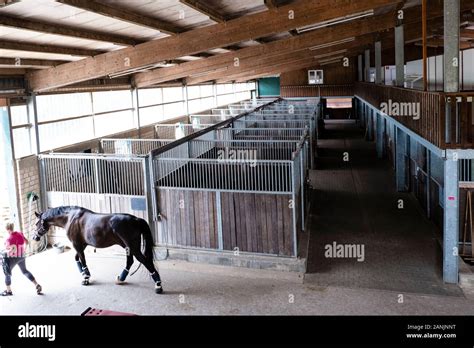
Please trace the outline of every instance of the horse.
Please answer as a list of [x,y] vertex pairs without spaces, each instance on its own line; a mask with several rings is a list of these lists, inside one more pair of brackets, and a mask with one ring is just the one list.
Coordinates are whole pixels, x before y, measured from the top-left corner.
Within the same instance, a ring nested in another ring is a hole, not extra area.
[[[85,208],[76,206],[62,206],[56,208],[52,208],[40,213],[34,212],[37,218],[36,229],[32,240],[38,241],[46,234],[51,226],[64,228],[76,252],[75,259],[79,270],[83,277],[82,285],[88,285],[91,275],[86,263],[84,251],[88,245],[98,248],[105,248],[114,245],[119,245],[127,250],[126,266],[116,280],[117,285],[124,284],[135,258],[149,271],[155,284],[155,292],[160,295],[163,291],[160,275],[154,264],[153,241],[152,235],[149,225],[145,220],[130,214],[99,214]],[[144,241],[144,254],[141,250],[141,240],[142,236]]]

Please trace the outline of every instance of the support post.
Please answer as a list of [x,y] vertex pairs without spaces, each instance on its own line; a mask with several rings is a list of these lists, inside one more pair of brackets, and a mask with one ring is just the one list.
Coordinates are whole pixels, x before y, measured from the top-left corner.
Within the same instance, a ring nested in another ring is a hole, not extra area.
[[189,103],[188,90],[188,86],[186,83],[183,87],[183,97],[185,105],[186,115],[187,116],[189,116]]
[[363,57],[360,53],[360,55],[358,55],[358,81],[361,82],[363,81]]
[[381,41],[377,41],[376,43],[375,41],[375,83],[378,84],[382,84],[382,45]]
[[370,49],[366,49],[368,50],[365,50],[365,80],[366,82],[370,82]]
[[35,147],[34,151],[31,151],[35,154],[38,155],[40,151],[40,143],[39,139],[38,122],[37,107],[36,98],[36,94],[32,93],[31,95],[27,97],[27,107],[28,119],[31,124],[32,124],[32,128],[34,131]]
[[217,223],[218,243],[218,248],[219,250],[223,250],[223,236],[222,221],[222,217],[221,196],[221,192],[217,190],[216,195],[216,203]]
[[407,170],[405,157],[407,152],[407,136],[402,129],[397,127],[396,130],[396,185],[397,191],[401,192],[406,191],[406,172]]
[[18,228],[20,227],[19,221],[17,194],[16,190],[17,184],[15,172],[15,167],[13,141],[11,126],[10,108],[7,99],[0,99],[0,128],[3,140],[3,144],[0,148],[2,151],[2,159],[0,163],[0,167],[4,172],[2,176],[5,178],[10,212],[9,220],[13,221]]
[[373,141],[374,139],[373,119],[373,110],[370,108],[368,108],[367,121],[368,126],[367,129],[368,129],[367,134],[367,140],[369,141]]
[[444,0],[444,91],[448,93],[454,93],[459,92],[459,66],[460,62],[459,58],[459,38],[460,16],[460,0]]
[[423,90],[426,91],[428,90],[428,83],[427,62],[427,0],[422,0],[422,43],[423,57],[422,61],[423,67]]
[[404,64],[405,66],[405,56],[404,47],[405,43],[404,38],[404,25],[399,26],[395,27],[395,51],[396,73],[396,86],[400,87],[404,87],[405,77]]
[[155,222],[157,219],[155,218],[157,209],[154,199],[156,196],[156,190],[155,185],[153,181],[152,168],[153,170],[153,158],[151,154],[146,157],[142,159],[142,166],[144,173],[144,178],[143,178],[145,186],[146,198],[147,211],[148,221],[153,237],[155,246],[159,241],[157,227]]
[[376,139],[376,147],[377,157],[379,158],[383,158],[383,140],[384,128],[383,126],[384,124],[382,116],[375,112],[376,124],[376,134],[377,132]]
[[430,150],[426,148],[427,158],[427,179],[426,190],[427,210],[427,216],[430,220],[431,216],[431,158],[432,154]]
[[139,97],[138,88],[134,87],[131,91],[132,95],[132,103],[134,120],[135,126],[136,126],[138,139],[141,139],[141,127],[140,114]]
[[447,283],[457,284],[459,267],[458,262],[459,222],[459,179],[458,166],[459,162],[457,159],[454,150],[446,150],[446,158],[444,162],[444,201],[443,242],[443,280]]

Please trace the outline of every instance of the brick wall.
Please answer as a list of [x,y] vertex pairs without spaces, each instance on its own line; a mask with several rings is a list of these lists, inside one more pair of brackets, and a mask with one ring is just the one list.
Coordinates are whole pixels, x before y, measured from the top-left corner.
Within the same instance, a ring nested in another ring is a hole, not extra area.
[[33,202],[31,206],[31,220],[30,215],[27,196],[29,192],[34,192],[40,196],[40,189],[39,174],[38,161],[36,156],[29,156],[24,158],[23,158],[16,161],[17,176],[18,182],[18,194],[20,213],[20,222],[22,231],[27,235],[28,233],[34,231],[36,220],[34,213],[38,208],[36,208],[36,202]]

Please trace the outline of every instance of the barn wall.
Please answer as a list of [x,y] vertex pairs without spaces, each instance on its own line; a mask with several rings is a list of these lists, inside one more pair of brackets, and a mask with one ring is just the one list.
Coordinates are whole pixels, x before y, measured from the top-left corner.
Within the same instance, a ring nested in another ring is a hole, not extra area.
[[281,74],[281,86],[304,86],[308,85],[308,70],[324,70],[324,85],[343,84],[352,84],[356,81],[357,73],[357,67],[352,60],[349,67],[343,67],[342,64],[336,65],[318,67],[314,67],[306,69],[301,69]]

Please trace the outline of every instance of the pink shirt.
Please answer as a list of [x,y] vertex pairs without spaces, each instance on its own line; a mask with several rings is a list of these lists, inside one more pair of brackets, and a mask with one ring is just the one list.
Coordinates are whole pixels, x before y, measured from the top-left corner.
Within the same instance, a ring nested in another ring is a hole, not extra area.
[[20,232],[12,232],[5,242],[5,247],[7,248],[9,257],[23,257],[24,255],[24,249],[25,239],[24,235]]

